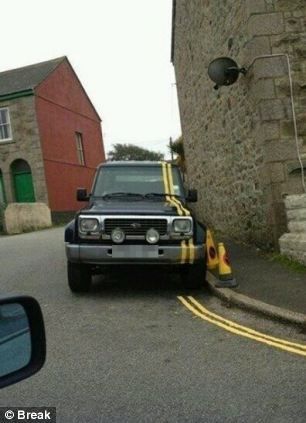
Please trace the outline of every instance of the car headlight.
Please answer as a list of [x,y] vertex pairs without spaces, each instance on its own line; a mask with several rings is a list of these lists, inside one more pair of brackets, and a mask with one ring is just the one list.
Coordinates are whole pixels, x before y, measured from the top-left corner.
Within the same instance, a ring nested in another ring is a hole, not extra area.
[[99,223],[98,219],[94,218],[83,218],[81,219],[80,220],[79,227],[82,232],[98,232],[99,228]]
[[123,242],[125,238],[125,234],[123,230],[120,228],[116,228],[112,231],[111,236],[111,238],[114,243],[119,244]]
[[156,244],[159,240],[160,235],[159,235],[158,231],[153,228],[150,228],[146,233],[146,241],[150,244]]
[[191,231],[191,221],[188,219],[175,219],[173,222],[173,228],[174,232],[183,233],[187,233]]

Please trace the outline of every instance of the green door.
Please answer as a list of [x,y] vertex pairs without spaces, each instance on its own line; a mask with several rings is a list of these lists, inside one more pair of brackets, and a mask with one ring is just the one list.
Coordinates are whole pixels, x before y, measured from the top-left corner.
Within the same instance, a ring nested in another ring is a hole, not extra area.
[[6,203],[6,198],[5,194],[4,187],[3,179],[1,171],[0,172],[0,204]]
[[35,202],[34,188],[33,185],[32,176],[31,172],[18,172],[14,173],[14,180],[15,192],[16,202]]

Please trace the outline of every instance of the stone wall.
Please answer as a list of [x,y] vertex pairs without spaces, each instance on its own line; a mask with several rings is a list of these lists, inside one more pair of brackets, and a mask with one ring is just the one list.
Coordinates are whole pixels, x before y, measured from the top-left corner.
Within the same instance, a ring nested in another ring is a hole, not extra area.
[[289,54],[292,70],[299,137],[299,147],[306,160],[306,1],[300,0],[176,0],[176,16],[174,24],[173,53],[189,183],[199,190],[199,201],[196,207],[197,214],[208,224],[232,237],[254,243],[264,247],[277,246],[279,237],[286,231],[286,219],[283,195],[303,193],[294,136],[287,64],[285,57],[259,59],[250,67],[246,77],[241,76],[235,85],[215,91],[207,75],[207,69],[210,62],[217,57],[228,56],[237,61],[239,65],[248,67],[256,56],[283,53]]
[[4,214],[4,220],[5,232],[10,235],[15,234],[19,234],[25,232],[46,228],[51,226],[51,215],[50,210],[46,204],[42,203],[11,203],[6,207]]
[[288,222],[288,228],[290,232],[283,235],[279,241],[281,253],[292,259],[294,259],[306,265],[306,194],[301,195],[296,195],[288,196],[285,200],[286,211]]
[[40,140],[36,116],[34,96],[29,96],[0,102],[0,107],[8,107],[9,109],[12,132],[13,137],[12,141],[4,142],[0,142],[0,169],[2,172],[7,203],[15,202],[13,184],[10,167],[13,161],[17,159],[22,159],[28,162],[32,172],[35,195],[36,200],[48,204],[48,197],[45,178],[44,168],[41,150]]

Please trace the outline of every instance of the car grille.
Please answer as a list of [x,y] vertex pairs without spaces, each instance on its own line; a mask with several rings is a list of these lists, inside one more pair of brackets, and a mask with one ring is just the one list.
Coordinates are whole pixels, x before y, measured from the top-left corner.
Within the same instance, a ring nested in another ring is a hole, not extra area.
[[119,227],[124,231],[127,236],[144,236],[149,228],[153,228],[158,231],[161,236],[167,234],[167,219],[149,219],[125,218],[127,219],[121,218],[115,218],[113,219],[105,219],[104,225],[105,227],[105,232],[107,235],[111,235],[112,230]]

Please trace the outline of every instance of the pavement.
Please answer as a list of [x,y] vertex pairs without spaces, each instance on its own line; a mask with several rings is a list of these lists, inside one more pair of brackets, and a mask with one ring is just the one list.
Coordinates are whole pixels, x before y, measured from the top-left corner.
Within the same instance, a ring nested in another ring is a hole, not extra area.
[[256,312],[264,314],[272,318],[296,324],[301,325],[306,329],[306,272],[300,272],[292,270],[283,264],[273,259],[255,247],[237,243],[232,241],[225,241],[226,250],[229,255],[232,268],[233,274],[238,284],[237,288],[219,288],[215,286],[218,284],[218,273],[214,271],[209,273],[207,278],[211,291],[220,298],[229,303]]

